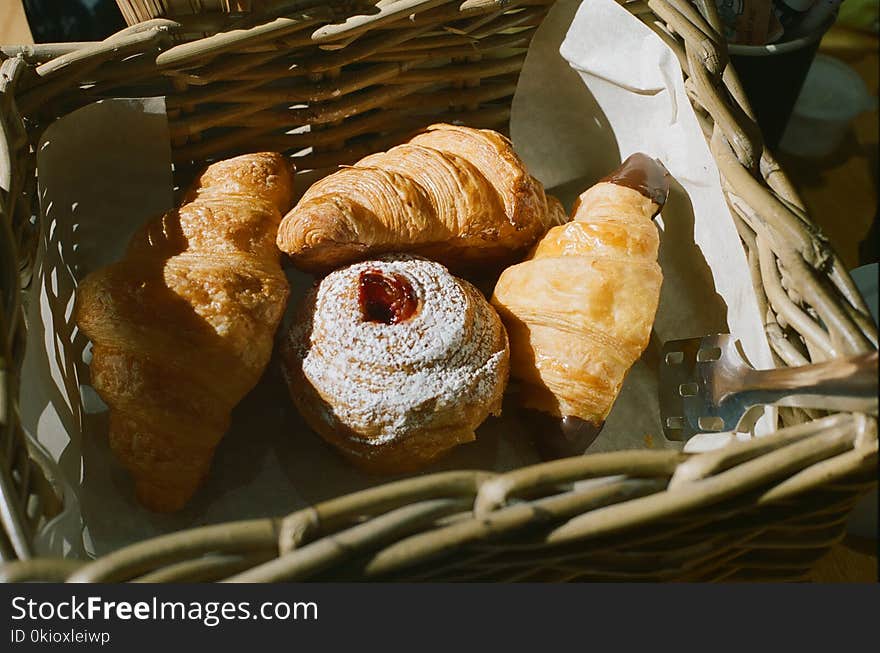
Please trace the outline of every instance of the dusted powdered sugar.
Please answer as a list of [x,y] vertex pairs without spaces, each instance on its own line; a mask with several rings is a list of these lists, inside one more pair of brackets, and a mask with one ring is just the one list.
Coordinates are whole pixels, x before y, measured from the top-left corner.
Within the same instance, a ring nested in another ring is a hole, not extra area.
[[[456,406],[488,406],[500,400],[499,376],[507,360],[506,336],[495,311],[473,286],[452,276],[442,265],[418,257],[399,255],[361,263],[333,272],[322,280],[307,302],[312,303],[290,333],[290,342],[306,377],[321,397],[332,397],[333,414],[324,416],[331,424],[334,418],[354,431],[371,434],[355,440],[375,444],[385,443],[422,427],[430,426],[439,414]],[[391,324],[364,320],[359,300],[359,280],[362,272],[375,269],[389,276],[400,273],[410,282],[420,305],[407,321]]]

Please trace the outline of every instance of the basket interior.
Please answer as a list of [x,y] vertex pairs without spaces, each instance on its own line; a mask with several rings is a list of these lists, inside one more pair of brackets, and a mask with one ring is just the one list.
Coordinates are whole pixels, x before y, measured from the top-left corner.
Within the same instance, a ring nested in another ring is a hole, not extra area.
[[[157,55],[157,69],[146,64],[156,53],[146,53],[117,64],[118,72],[84,90],[83,100],[146,94],[166,95],[176,164],[181,166],[260,149],[284,150],[294,157],[299,171],[315,171],[315,176],[406,139],[414,131],[438,120],[506,131],[517,79],[532,37],[553,0],[472,0],[462,3],[445,0],[402,0],[378,3],[345,1],[268,3],[198,3],[201,11],[191,11],[197,3],[168,3],[160,12],[154,6],[149,13],[170,16],[175,22],[169,33],[174,45]],[[136,3],[144,10],[155,3]]]

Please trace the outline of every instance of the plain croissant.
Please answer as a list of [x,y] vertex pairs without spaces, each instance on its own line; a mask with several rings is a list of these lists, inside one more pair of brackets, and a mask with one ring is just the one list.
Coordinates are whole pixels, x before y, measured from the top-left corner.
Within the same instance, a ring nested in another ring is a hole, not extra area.
[[270,357],[274,334],[285,307],[289,290],[275,243],[276,228],[292,201],[293,168],[281,154],[259,152],[209,165],[188,193],[182,206],[147,223],[132,239],[123,260],[90,274],[78,288],[75,315],[78,324],[92,342],[91,383],[110,408],[110,447],[134,478],[137,498],[149,509],[166,512],[180,509],[194,493],[209,468],[214,449],[229,426],[231,410],[258,381]]
[[492,300],[507,328],[511,351],[511,377],[520,381],[520,402],[542,425],[537,444],[550,456],[581,454],[600,430],[620,390],[626,374],[647,346],[658,305],[662,275],[657,259],[660,238],[652,219],[664,205],[668,192],[668,175],[662,165],[640,153],[628,158],[617,171],[583,193],[575,206],[573,221],[549,230],[526,261],[506,269],[497,283]]
[[307,271],[320,272],[388,252],[411,252],[436,260],[455,270],[483,267],[501,267],[520,257],[552,226],[564,222],[566,217],[559,201],[545,195],[542,185],[530,175],[506,138],[494,131],[438,124],[404,144],[382,153],[373,154],[314,183],[283,220],[276,239],[280,249],[290,255],[295,266]]

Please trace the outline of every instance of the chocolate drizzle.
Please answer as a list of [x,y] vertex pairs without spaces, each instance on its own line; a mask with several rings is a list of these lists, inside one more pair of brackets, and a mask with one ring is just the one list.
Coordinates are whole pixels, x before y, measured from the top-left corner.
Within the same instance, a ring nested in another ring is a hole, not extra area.
[[573,416],[557,417],[540,411],[524,409],[522,412],[524,420],[530,429],[534,443],[544,461],[584,454],[589,446],[595,441],[604,425],[604,421],[597,424]]
[[635,153],[630,156],[614,171],[599,181],[612,183],[634,189],[658,205],[654,215],[658,214],[667,200],[669,188],[669,174],[665,167],[657,160],[653,159],[642,153]]

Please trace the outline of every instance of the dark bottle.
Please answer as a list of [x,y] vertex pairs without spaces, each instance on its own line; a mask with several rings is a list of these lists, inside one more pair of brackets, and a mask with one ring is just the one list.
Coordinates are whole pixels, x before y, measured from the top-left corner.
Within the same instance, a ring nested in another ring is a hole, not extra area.
[[126,27],[125,22],[115,0],[22,0],[28,23],[35,43],[73,42],[82,41],[99,41]]
[[815,0],[776,0],[773,4],[773,10],[782,26],[787,30],[799,22],[815,2]]

